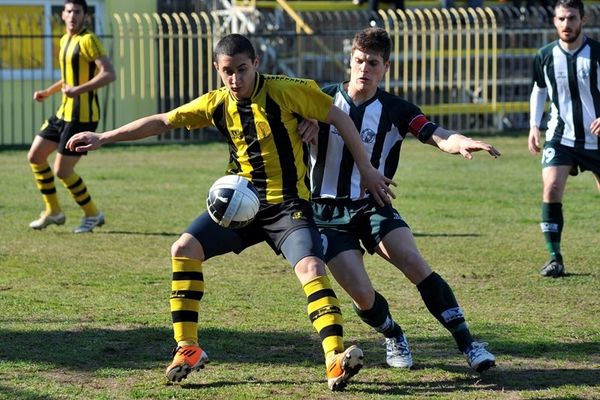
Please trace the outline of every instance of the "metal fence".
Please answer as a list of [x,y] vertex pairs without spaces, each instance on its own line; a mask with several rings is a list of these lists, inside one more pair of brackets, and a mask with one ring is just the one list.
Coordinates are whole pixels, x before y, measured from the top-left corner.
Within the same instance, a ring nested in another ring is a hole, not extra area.
[[[104,115],[100,129],[109,129],[145,115],[169,110],[219,86],[220,82],[212,66],[214,44],[222,35],[235,31],[243,32],[254,42],[261,57],[261,70],[266,73],[281,73],[315,79],[320,85],[347,79],[351,38],[357,30],[369,26],[374,15],[364,10],[345,11],[290,13],[282,9],[264,10],[238,8],[234,10],[183,14],[121,14],[112,16],[102,37],[117,71],[118,80],[100,91]],[[556,38],[550,10],[540,8],[520,9],[505,6],[488,8],[431,8],[380,11],[374,22],[386,29],[393,37],[392,65],[385,79],[385,88],[417,104],[435,121],[449,128],[469,132],[496,132],[514,129],[526,129],[532,60],[536,49]],[[56,68],[21,70],[0,65],[0,146],[29,144],[37,129],[58,105],[59,96],[42,106],[31,100],[33,90],[47,86],[59,78]],[[0,35],[0,49],[19,49],[18,57],[36,57],[26,51],[40,50],[35,41],[48,40],[46,36],[33,37],[16,27],[14,32]],[[190,132],[177,131],[153,140],[170,141],[202,140],[215,133],[201,130]],[[586,33],[594,38],[600,32],[600,6],[589,6]]]

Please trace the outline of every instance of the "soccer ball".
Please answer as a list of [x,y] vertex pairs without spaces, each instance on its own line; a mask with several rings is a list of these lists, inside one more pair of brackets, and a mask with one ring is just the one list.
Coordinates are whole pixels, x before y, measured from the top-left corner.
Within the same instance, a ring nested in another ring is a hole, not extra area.
[[226,175],[216,180],[209,190],[206,202],[208,212],[210,216],[215,222],[221,226],[234,229],[243,227],[249,224],[258,212],[260,203],[257,191],[249,180],[237,175]]

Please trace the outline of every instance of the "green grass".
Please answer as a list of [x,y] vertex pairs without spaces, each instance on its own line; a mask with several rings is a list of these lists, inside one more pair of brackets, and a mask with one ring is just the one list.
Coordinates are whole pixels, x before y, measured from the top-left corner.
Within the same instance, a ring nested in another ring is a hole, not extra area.
[[600,237],[598,229],[598,195],[590,173],[569,180],[565,197],[563,246],[568,276],[557,280],[540,278],[537,271],[547,258],[538,224],[541,185],[539,159],[528,154],[525,137],[489,137],[504,155],[496,161],[481,153],[470,162],[409,140],[404,144],[395,205],[413,228],[419,247],[428,261],[452,286],[477,339],[485,340],[498,358],[498,367],[481,376],[471,372],[446,331],[427,312],[416,289],[397,271],[374,256],[366,259],[375,287],[388,298],[393,313],[405,329],[414,352],[415,368],[411,372],[385,368],[380,337],[359,321],[351,310],[349,297],[336,288],[344,310],[346,342],[360,344],[365,352],[366,366],[342,395],[327,390],[320,344],[307,318],[303,293],[287,263],[261,244],[239,255],[227,255],[205,262],[206,293],[201,306],[200,339],[212,360],[208,367],[180,384],[168,385],[162,375],[173,345],[168,302],[170,286],[170,245],[196,215],[204,210],[204,198],[210,183],[224,172],[227,152],[224,144],[143,147],[113,146],[88,155],[78,167],[99,207],[107,213],[107,224],[89,236],[69,233],[82,215],[62,186],[57,188],[67,216],[67,225],[36,232],[26,227],[42,207],[23,151],[0,151],[0,267],[0,399],[392,399],[403,398],[504,399],[591,399],[600,397]]

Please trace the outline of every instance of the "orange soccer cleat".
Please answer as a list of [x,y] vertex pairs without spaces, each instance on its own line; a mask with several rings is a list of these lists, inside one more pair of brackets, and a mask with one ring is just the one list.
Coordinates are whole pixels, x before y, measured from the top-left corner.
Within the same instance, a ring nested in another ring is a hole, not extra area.
[[346,387],[348,380],[359,372],[363,365],[363,352],[359,347],[352,345],[343,352],[335,355],[331,363],[328,363],[326,376],[330,390],[335,391],[341,391]]
[[187,377],[189,373],[203,368],[208,361],[208,356],[198,345],[188,345],[187,346],[177,347],[173,352],[174,357],[172,363],[167,368],[165,373],[170,382],[179,382]]

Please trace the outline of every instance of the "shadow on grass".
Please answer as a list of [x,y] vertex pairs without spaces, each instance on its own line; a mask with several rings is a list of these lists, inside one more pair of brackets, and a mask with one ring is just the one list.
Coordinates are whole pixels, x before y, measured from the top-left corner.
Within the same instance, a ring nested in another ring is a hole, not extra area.
[[152,236],[168,236],[178,238],[182,233],[170,232],[142,232],[128,231],[108,230],[102,229],[104,230],[99,230],[93,232],[96,234],[100,234],[109,235],[113,234],[126,235],[131,235]]
[[[600,342],[576,343],[537,342],[533,343],[520,343],[498,340],[493,342],[492,350],[498,356],[498,367],[486,372],[480,380],[478,375],[470,372],[466,364],[456,364],[457,351],[446,337],[414,337],[413,339],[416,364],[415,369],[435,368],[462,375],[429,383],[420,381],[388,382],[381,380],[374,382],[358,382],[352,390],[383,394],[414,394],[423,391],[439,393],[455,390],[472,391],[481,390],[482,386],[487,390],[540,390],[568,385],[596,387],[600,385],[600,368],[554,368],[550,365],[558,359],[563,366],[565,357],[576,360],[589,355],[600,353]],[[0,329],[0,361],[21,364],[44,364],[57,368],[93,372],[100,369],[162,369],[170,360],[172,341],[170,328],[147,328],[122,329],[88,329],[65,331],[14,331]],[[213,361],[220,363],[243,364],[302,365],[322,363],[322,356],[316,335],[288,332],[261,332],[208,328],[201,331],[201,342]],[[363,345],[368,368],[385,368],[373,360],[381,360],[382,352],[380,344],[366,341]],[[207,384],[212,387],[245,384],[238,382],[217,381]],[[510,361],[510,356],[528,360],[514,363]],[[284,378],[280,383],[298,384],[298,380],[288,381]],[[251,384],[261,383],[260,378],[255,378],[246,383]],[[206,385],[186,384],[186,387],[206,387]],[[263,383],[275,384],[279,382],[271,380]],[[536,367],[537,363],[549,367],[545,368]]]
[[479,237],[483,235],[476,233],[429,233],[417,232],[413,232],[413,236],[416,237]]

